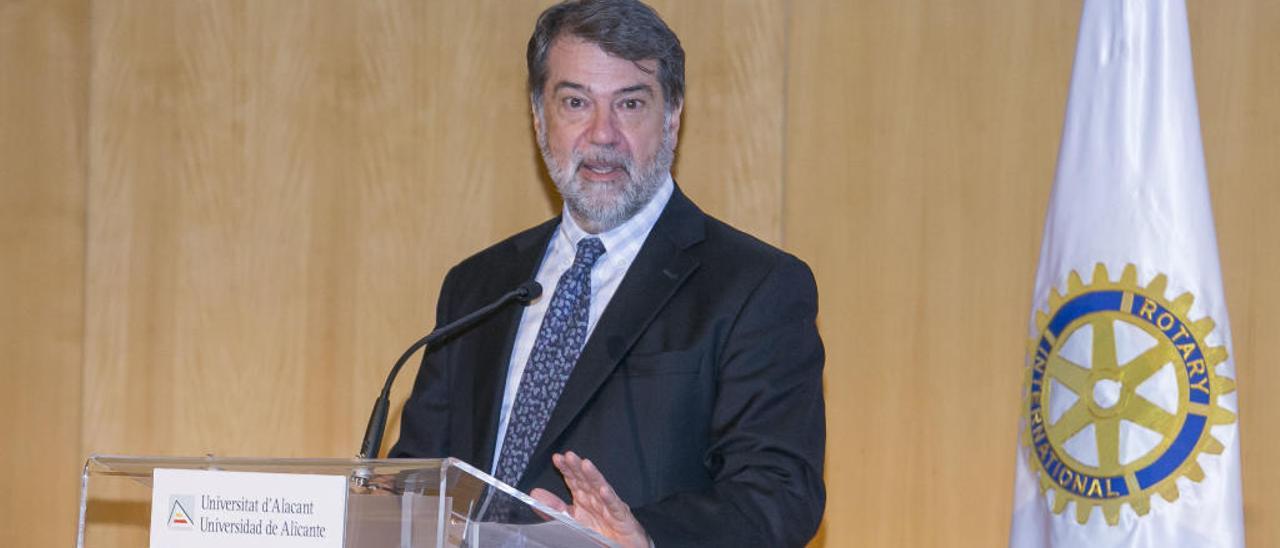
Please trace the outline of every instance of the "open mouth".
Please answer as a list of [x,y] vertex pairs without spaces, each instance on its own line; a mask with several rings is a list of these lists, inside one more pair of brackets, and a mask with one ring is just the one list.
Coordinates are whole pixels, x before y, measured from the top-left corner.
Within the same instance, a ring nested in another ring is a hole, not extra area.
[[608,180],[616,178],[626,174],[626,168],[624,164],[615,162],[603,161],[583,161],[580,165],[579,170],[586,178],[596,180]]

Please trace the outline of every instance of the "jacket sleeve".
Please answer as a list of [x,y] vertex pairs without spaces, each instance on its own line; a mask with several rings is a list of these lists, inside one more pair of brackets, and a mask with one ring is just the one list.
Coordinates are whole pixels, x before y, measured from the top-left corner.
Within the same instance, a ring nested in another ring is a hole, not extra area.
[[[447,355],[448,345],[437,351],[427,348],[417,373],[413,387],[402,411],[399,438],[388,454],[388,458],[443,458],[450,455],[450,448],[448,426],[450,422],[450,380]],[[437,303],[436,326],[444,325],[452,315],[448,300],[456,273],[451,270],[443,283]]]
[[712,413],[711,442],[703,461],[713,478],[713,485],[702,491],[677,494],[632,511],[659,548],[679,546],[804,546],[816,532],[825,507],[823,465],[825,446],[825,413],[822,380],[824,349],[816,326],[817,290],[813,275],[804,262],[786,254],[747,297],[724,342],[717,369],[717,396]]

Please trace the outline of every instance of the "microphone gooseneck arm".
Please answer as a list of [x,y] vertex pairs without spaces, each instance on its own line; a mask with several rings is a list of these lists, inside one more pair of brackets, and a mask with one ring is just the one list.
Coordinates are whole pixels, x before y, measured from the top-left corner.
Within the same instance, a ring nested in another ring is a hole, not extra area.
[[434,345],[439,341],[459,333],[513,301],[527,304],[541,295],[542,287],[538,282],[532,280],[522,284],[493,302],[455,321],[434,330],[411,345],[401,356],[392,368],[376,401],[368,423],[358,457],[364,459],[377,457],[388,416],[390,391],[396,377],[409,358],[421,348]]

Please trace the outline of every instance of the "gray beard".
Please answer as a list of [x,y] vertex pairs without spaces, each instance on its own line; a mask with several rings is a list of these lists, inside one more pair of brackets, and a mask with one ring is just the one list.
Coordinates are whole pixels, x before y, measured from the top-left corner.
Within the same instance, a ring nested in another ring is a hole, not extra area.
[[[663,183],[674,161],[674,136],[670,128],[670,118],[665,116],[662,141],[652,163],[637,168],[632,157],[615,150],[607,148],[580,153],[574,150],[565,165],[558,164],[550,152],[546,137],[538,135],[538,145],[549,174],[572,216],[589,233],[602,233],[617,227],[633,217],[651,200]],[[582,180],[577,174],[580,166],[587,161],[623,164],[627,176],[615,183],[599,183]]]

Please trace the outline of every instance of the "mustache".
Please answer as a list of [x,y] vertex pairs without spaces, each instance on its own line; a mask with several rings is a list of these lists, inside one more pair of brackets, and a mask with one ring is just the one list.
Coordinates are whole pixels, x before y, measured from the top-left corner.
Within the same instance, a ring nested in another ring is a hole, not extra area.
[[574,151],[572,155],[572,167],[574,172],[587,163],[621,166],[626,173],[630,174],[634,173],[634,165],[633,160],[630,154],[614,149],[605,148],[586,151],[584,152]]

